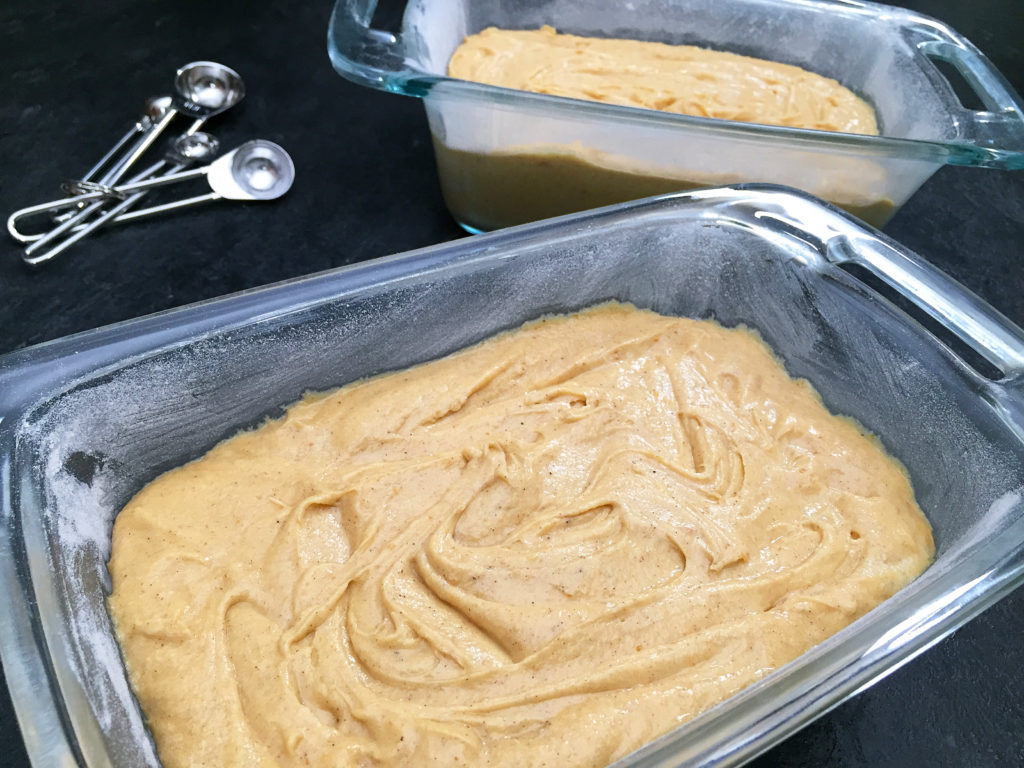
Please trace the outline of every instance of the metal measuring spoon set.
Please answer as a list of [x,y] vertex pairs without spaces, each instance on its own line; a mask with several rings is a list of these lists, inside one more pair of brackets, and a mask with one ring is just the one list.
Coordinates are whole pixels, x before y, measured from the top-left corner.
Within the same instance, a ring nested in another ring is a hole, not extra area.
[[[200,130],[207,120],[237,104],[245,95],[244,83],[235,71],[221,64],[205,61],[189,63],[176,72],[175,95],[148,98],[137,122],[81,179],[65,183],[62,188],[71,196],[16,210],[6,221],[11,237],[27,245],[22,259],[31,266],[45,263],[101,227],[138,220],[144,217],[218,199],[245,200],[271,200],[286,194],[294,179],[294,166],[288,153],[277,144],[263,140],[249,141],[216,159],[220,145],[215,137]],[[204,176],[211,191],[205,194],[132,210],[150,189]],[[187,130],[175,139],[164,157],[122,183],[129,170],[158,139],[178,114],[193,119]],[[49,213],[55,226],[48,231],[28,234],[17,228],[22,219]],[[203,167],[189,168],[203,162]]]

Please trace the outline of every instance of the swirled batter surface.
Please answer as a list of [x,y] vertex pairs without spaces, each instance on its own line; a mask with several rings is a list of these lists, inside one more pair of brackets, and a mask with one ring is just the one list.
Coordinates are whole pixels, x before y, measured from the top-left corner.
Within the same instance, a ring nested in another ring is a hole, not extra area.
[[547,25],[537,30],[504,30],[491,27],[465,38],[449,60],[448,73],[451,77],[522,90],[691,115],[802,128],[875,135],[879,134],[874,111],[864,100],[834,80],[792,65],[698,47],[619,39],[584,37],[559,33]]
[[748,332],[606,304],[578,315],[541,320],[436,362],[354,384],[295,404],[284,417],[221,444],[201,459],[161,476],[137,495],[116,519],[110,567],[114,588],[110,601],[131,677],[167,766],[600,766],[622,756],[776,669],[893,594],[927,567],[933,551],[931,533],[901,468],[851,422],[830,415],[808,384],[790,379],[763,344]]

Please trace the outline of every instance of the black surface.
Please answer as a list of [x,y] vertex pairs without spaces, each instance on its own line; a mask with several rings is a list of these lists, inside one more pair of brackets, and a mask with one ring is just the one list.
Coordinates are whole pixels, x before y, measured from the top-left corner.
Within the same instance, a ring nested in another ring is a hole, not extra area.
[[[13,243],[0,243],[0,353],[91,328],[274,281],[462,236],[440,198],[421,104],[412,99],[367,90],[344,81],[331,70],[324,47],[330,3],[208,2],[181,0],[46,3],[6,0],[0,4],[0,144],[0,212],[54,197],[59,181],[83,173],[131,123],[145,96],[166,92],[177,65],[205,57],[233,65],[245,78],[249,94],[241,106],[210,125],[229,147],[254,136],[279,141],[293,154],[298,181],[287,197],[273,204],[222,204],[102,234],[43,270],[25,268]],[[933,649],[755,761],[757,768],[794,766],[1024,766],[1024,591],[1018,591]],[[885,230],[969,287],[1024,326],[1024,174],[946,167],[936,173]],[[1017,0],[919,0],[905,5],[945,20],[981,48],[1019,91],[1024,91],[1024,4]],[[0,697],[0,765],[22,768],[28,764],[6,690]]]

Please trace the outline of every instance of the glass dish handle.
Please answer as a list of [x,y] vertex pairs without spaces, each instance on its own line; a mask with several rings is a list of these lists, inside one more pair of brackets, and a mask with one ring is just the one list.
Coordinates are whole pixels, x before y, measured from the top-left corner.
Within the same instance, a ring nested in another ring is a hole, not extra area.
[[386,31],[374,29],[370,26],[378,0],[337,0],[328,26],[328,49],[333,66],[341,74],[369,87],[380,88],[394,92],[412,94],[407,81],[409,71],[400,37]]
[[880,241],[853,235],[835,237],[828,243],[827,258],[834,264],[856,264],[866,269],[923,312],[940,323],[971,349],[1000,371],[1003,376],[997,381],[989,381],[990,393],[1020,430],[1024,430],[1024,331],[984,301],[923,260],[904,254]]
[[[945,75],[935,65],[934,60],[945,61],[957,71],[984,106],[985,110],[965,109],[954,96],[964,123],[965,134],[961,137],[982,146],[1010,149],[1016,152],[1024,151],[1024,105],[1009,83],[979,50],[966,40],[957,37],[938,22],[930,24],[919,23],[904,28],[908,40],[937,75],[952,87]],[[1014,168],[1024,168],[1024,158],[1019,158]]]

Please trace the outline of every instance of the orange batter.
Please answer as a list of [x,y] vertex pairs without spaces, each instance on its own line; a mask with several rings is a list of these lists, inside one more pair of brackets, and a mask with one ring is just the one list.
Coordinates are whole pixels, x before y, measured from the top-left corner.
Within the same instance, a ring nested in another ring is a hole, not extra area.
[[583,37],[559,33],[547,25],[537,30],[504,30],[491,27],[465,38],[449,60],[448,73],[451,77],[522,90],[691,115],[803,128],[878,135],[875,112],[865,101],[836,81],[791,65],[698,47],[619,39]]
[[807,383],[790,379],[765,346],[750,333],[610,304],[570,316],[543,319],[438,361],[303,399],[282,418],[222,443],[202,458],[159,477],[136,496],[116,519],[110,568],[114,588],[110,603],[132,680],[166,768],[209,766],[601,766],[610,763],[773,671],[892,595],[929,565],[932,536],[901,467],[850,421],[830,415]]

